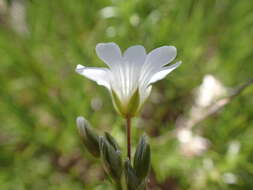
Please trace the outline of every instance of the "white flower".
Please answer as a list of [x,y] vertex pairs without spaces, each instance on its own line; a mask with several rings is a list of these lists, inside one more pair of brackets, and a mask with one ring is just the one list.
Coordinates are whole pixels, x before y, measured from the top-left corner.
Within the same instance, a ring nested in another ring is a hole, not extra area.
[[207,107],[213,104],[215,101],[223,96],[225,96],[227,92],[227,89],[215,76],[208,74],[204,76],[202,83],[199,87],[197,91],[196,97],[195,101],[197,106],[203,108]]
[[173,46],[163,46],[154,50],[147,54],[143,46],[137,45],[129,47],[122,55],[121,51],[118,45],[114,43],[99,43],[96,47],[96,52],[99,57],[110,68],[85,67],[81,65],[77,65],[76,70],[79,74],[83,75],[88,78],[107,88],[112,95],[114,104],[118,112],[125,117],[131,117],[136,115],[151,92],[151,84],[152,84],[162,79],[182,63],[178,61],[175,65],[165,66],[176,58],[176,48]]
[[192,131],[188,129],[180,129],[177,134],[177,137],[180,143],[180,149],[181,151],[184,155],[189,157],[196,156],[203,154],[208,148],[210,144],[210,143],[207,139],[203,137],[198,135],[194,135]]

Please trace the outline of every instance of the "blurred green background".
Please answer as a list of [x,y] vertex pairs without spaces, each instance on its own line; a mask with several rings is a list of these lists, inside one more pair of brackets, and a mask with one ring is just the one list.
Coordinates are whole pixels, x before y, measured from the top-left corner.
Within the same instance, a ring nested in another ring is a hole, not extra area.
[[125,145],[124,122],[113,109],[109,93],[101,86],[75,73],[75,65],[80,64],[88,66],[105,66],[96,56],[94,48],[98,42],[117,42],[123,50],[134,44],[143,44],[148,51],[163,45],[175,45],[178,50],[177,60],[182,60],[183,64],[165,79],[154,85],[151,96],[144,107],[142,115],[134,120],[134,145],[138,141],[138,137],[145,132],[149,135],[152,149],[152,168],[150,180],[150,190],[182,190],[253,189],[253,85],[247,88],[221,111],[193,127],[191,132],[209,144],[198,153],[198,146],[189,147],[190,143],[182,143],[175,134],[176,122],[182,116],[189,115],[194,101],[194,91],[201,84],[205,74],[211,74],[220,80],[222,84],[230,89],[244,83],[253,77],[253,4],[252,0],[135,0],[7,0],[0,0],[0,174],[0,190],[82,190],[108,190],[112,188],[107,180],[99,161],[94,159],[83,147],[76,129],[75,120],[77,116],[82,115],[88,119],[101,135],[105,131],[110,131],[124,149]]

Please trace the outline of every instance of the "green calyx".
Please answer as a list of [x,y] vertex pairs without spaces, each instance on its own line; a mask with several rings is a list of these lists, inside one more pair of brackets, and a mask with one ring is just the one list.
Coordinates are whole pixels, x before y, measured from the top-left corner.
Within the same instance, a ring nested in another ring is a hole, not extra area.
[[139,89],[136,89],[136,90],[131,97],[128,102],[122,102],[119,98],[117,94],[112,90],[112,97],[114,106],[118,113],[122,116],[126,118],[128,118],[133,117],[137,115],[139,111],[141,106],[140,105],[140,96]]

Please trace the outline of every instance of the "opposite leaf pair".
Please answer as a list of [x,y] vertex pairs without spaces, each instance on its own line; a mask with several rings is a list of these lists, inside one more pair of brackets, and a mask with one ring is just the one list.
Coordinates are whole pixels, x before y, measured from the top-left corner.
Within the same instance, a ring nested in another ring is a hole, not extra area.
[[[133,167],[128,159],[122,165],[122,157],[121,152],[119,146],[113,137],[108,133],[106,131],[104,136],[98,136],[92,129],[87,121],[82,117],[77,117],[77,126],[83,142],[88,151],[95,157],[100,157],[103,164],[105,170],[108,175],[116,185],[117,189],[122,190],[145,190],[146,188],[147,178],[150,166],[150,147],[145,136],[142,137],[138,145],[135,153]],[[123,177],[123,171],[125,177]]]

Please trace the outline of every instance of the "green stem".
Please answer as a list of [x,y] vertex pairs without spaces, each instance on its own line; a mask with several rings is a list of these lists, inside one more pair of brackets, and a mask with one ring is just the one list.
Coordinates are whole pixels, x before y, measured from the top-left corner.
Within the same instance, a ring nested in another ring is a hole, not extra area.
[[127,129],[127,155],[129,159],[130,163],[131,161],[131,117],[127,117],[126,119],[127,127],[126,125]]

